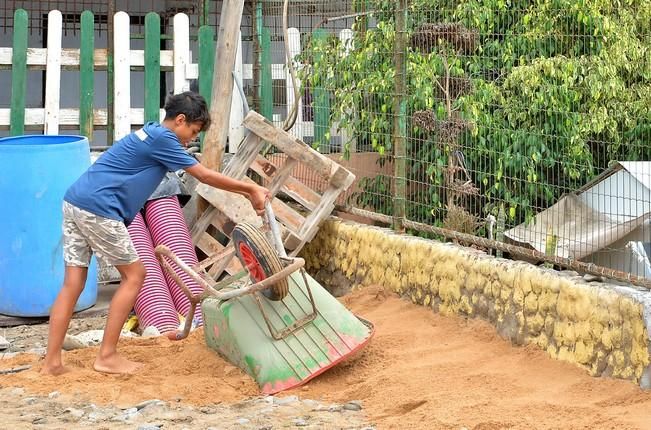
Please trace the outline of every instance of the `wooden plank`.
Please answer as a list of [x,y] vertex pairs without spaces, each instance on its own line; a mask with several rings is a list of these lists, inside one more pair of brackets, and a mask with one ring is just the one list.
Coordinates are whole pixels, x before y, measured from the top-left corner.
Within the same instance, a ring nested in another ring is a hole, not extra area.
[[160,18],[158,14],[154,12],[149,12],[145,17],[145,66],[144,111],[144,121],[159,121],[160,117],[160,51]]
[[[47,62],[47,48],[27,48],[26,58],[27,70],[45,70]],[[80,54],[80,50],[75,48],[62,48],[61,53],[61,66],[63,70],[79,70]],[[93,64],[96,71],[106,71],[108,63],[108,50],[105,48],[95,48],[93,55]],[[143,71],[145,64],[145,50],[132,50],[128,54],[132,70],[139,71]],[[8,70],[12,68],[12,63],[13,49],[9,47],[0,47],[0,70]],[[160,55],[161,71],[173,71],[174,63],[173,54],[173,50],[161,50]],[[186,73],[190,75],[198,75],[198,72],[194,71],[194,64],[188,64]]]
[[[281,190],[298,203],[310,210],[314,209],[318,204],[320,200],[320,195],[296,179],[292,176],[288,176],[285,180]],[[278,168],[273,162],[259,155],[255,161],[251,165],[251,169],[265,179],[270,181]]]
[[173,24],[174,40],[173,44],[174,52],[174,93],[177,94],[189,90],[189,82],[187,78],[187,70],[186,66],[190,63],[189,26],[189,20],[188,15],[181,13],[177,13],[173,19]]
[[241,179],[245,176],[250,165],[256,158],[263,147],[264,143],[260,137],[253,133],[249,133],[240,147],[238,153],[233,157],[225,168],[223,173],[232,178]]
[[44,110],[44,134],[55,135],[59,133],[59,109],[60,105],[61,61],[62,25],[62,15],[60,11],[56,10],[52,10],[48,14],[47,49],[48,51],[47,56]]
[[[60,126],[72,126],[80,124],[80,115],[78,109],[62,108],[60,111]],[[25,117],[24,124],[27,126],[43,125],[44,112],[44,108],[26,108],[24,111]],[[103,127],[107,126],[107,121],[108,113],[107,109],[93,109],[93,123],[95,127]],[[140,125],[144,124],[144,108],[131,108],[129,113],[130,117],[130,123],[134,125]],[[10,109],[3,107],[0,111],[0,129],[7,129],[10,124]],[[159,112],[161,119],[164,115],[164,110],[160,108]]]
[[[80,122],[80,115],[78,109],[62,108],[59,113],[59,126],[66,126],[70,129],[70,126],[79,126]],[[44,108],[27,108],[23,110],[24,112],[24,126],[42,126],[44,117]],[[93,109],[93,126],[102,128],[106,127],[108,122],[108,109]],[[140,125],[144,124],[144,108],[131,108],[129,112],[130,118],[130,123],[134,125]],[[0,129],[4,130],[9,129],[10,123],[10,109],[6,108],[0,108]],[[164,110],[160,109],[159,111],[161,119],[164,115]]]
[[268,187],[270,191],[272,196],[275,196],[292,174],[294,167],[298,164],[297,160],[292,158],[288,158],[281,168],[275,171],[271,182]]
[[327,181],[337,187],[346,187],[350,185],[354,179],[354,175],[333,161],[311,148],[299,139],[276,127],[257,112],[251,111],[244,120],[244,125],[251,131],[272,144],[277,148],[291,157],[306,165]]
[[236,194],[216,188],[211,187],[205,184],[199,184],[196,188],[196,193],[203,198],[214,208],[235,224],[242,222],[249,222],[256,226],[262,226],[261,218],[257,215],[253,209],[249,200],[242,195]]
[[271,66],[271,38],[269,29],[263,26],[261,37],[261,48],[262,52],[260,57],[261,69],[261,80],[259,94],[261,105],[261,113],[266,119],[273,120],[273,86]]
[[130,23],[128,14],[121,11],[114,15],[114,45],[115,49],[114,56],[114,98],[113,102],[114,118],[114,139],[118,140],[127,135],[131,132],[130,109],[131,102],[130,91],[130,77],[131,73],[130,68]]
[[309,240],[312,238],[318,229],[320,223],[331,213],[335,206],[335,201],[342,192],[344,190],[331,187],[323,193],[320,204],[308,215],[304,223],[298,233],[300,237]]
[[216,208],[209,206],[201,215],[197,220],[193,226],[190,233],[191,233],[192,241],[195,246],[199,241],[202,235],[206,230],[210,224],[213,216],[216,212]]
[[[239,260],[231,255],[229,258],[224,258],[224,261],[218,261],[214,263],[207,273],[211,276],[215,276],[219,272],[226,270],[230,275],[238,272],[243,269],[239,261]],[[197,247],[208,256],[218,253],[224,250],[225,248],[221,243],[207,233],[204,232],[198,242]]]
[[244,0],[223,0],[220,21],[215,60],[210,112],[213,123],[206,133],[204,147],[202,163],[207,167],[216,170],[221,170],[221,164],[227,137],[233,86],[233,79],[232,72],[234,67],[237,45],[237,37],[239,33],[244,3]]
[[12,73],[11,107],[10,112],[11,135],[24,135],[25,111],[26,81],[27,77],[26,60],[26,56],[28,40],[28,16],[26,11],[22,9],[17,9],[14,14],[14,26],[13,45],[12,60],[13,64]]
[[287,228],[292,232],[296,234],[301,230],[302,226],[305,222],[305,218],[281,200],[276,198],[272,200],[272,208],[277,219]]
[[[287,72],[285,64],[272,64],[271,67],[272,80],[287,80]],[[243,64],[242,73],[243,71],[242,80],[253,80],[253,64]]]
[[88,11],[84,11],[81,15],[81,40],[79,61],[80,65],[79,81],[80,101],[79,118],[80,132],[90,140],[92,139],[94,122],[93,107],[94,99],[94,74],[93,63],[94,41],[94,17],[92,12]]

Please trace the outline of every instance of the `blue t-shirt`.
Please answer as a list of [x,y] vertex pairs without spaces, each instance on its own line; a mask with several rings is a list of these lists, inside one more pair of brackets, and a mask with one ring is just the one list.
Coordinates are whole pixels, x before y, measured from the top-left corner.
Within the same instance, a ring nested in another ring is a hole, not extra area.
[[64,200],[91,213],[107,218],[122,221],[129,224],[161,181],[168,171],[175,171],[193,166],[198,162],[184,150],[176,135],[169,129],[157,123],[149,122],[141,129],[126,136],[118,141],[97,160],[66,192]]

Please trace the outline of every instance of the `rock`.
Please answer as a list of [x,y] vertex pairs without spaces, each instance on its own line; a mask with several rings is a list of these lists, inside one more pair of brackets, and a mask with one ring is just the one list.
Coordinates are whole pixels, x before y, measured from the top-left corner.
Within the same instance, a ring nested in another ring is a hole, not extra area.
[[25,351],[25,353],[30,354],[32,354],[40,356],[44,356],[46,351],[47,350],[43,347],[38,347],[40,348],[33,348]]
[[248,424],[251,421],[248,419],[244,418],[240,418],[235,421],[239,424],[242,425]]
[[0,336],[0,350],[4,350],[8,349],[11,345],[11,343],[2,336]]
[[48,394],[48,398],[52,399],[56,398],[61,394],[57,391],[54,391]]
[[83,415],[84,417],[84,411],[82,410],[69,407],[63,412],[67,413],[76,418],[81,418]]
[[603,282],[603,278],[600,276],[598,276],[590,274],[585,274],[583,277],[583,279],[587,282]]
[[286,405],[297,402],[298,401],[298,397],[294,395],[289,396],[280,398],[279,397],[275,397],[273,401],[275,405]]
[[143,424],[138,427],[137,430],[160,430],[162,426],[163,425],[155,424]]
[[295,419],[293,420],[293,424],[298,427],[304,427],[308,425],[307,421],[301,418],[297,419]]
[[47,423],[47,419],[44,417],[38,417],[33,420],[32,419],[32,424],[36,425],[40,425],[45,424]]
[[344,410],[354,411],[358,411],[362,410],[362,408],[361,401],[355,400],[353,401],[348,402],[342,406]]
[[11,389],[10,394],[15,396],[19,396],[24,394],[25,391],[24,388],[23,388],[17,387],[19,388],[15,388]]
[[342,405],[333,404],[328,407],[328,411],[331,412],[342,412],[343,408]]
[[89,346],[98,345],[101,341],[103,337],[104,331],[102,330],[88,330],[75,335],[77,339]]
[[317,401],[309,399],[306,399],[302,400],[302,403],[308,407],[313,408],[315,408],[319,406],[320,405]]
[[16,352],[6,352],[1,354],[0,355],[0,359],[9,359],[14,357],[19,354]]
[[124,411],[123,413],[116,416],[112,418],[112,421],[120,421],[125,422],[130,420],[135,417],[138,413],[138,409],[134,407],[135,408],[130,408]]
[[158,329],[154,326],[147,326],[143,331],[141,336],[144,338],[147,337],[157,337],[161,336],[161,334]]
[[165,402],[162,401],[157,399],[150,399],[152,400],[147,400],[137,404],[134,407],[138,410],[140,410],[149,406],[152,405],[164,404]]
[[38,399],[34,397],[27,397],[23,399],[24,402],[29,405],[32,405],[38,402]]
[[66,334],[64,340],[63,346],[63,350],[68,351],[79,349],[83,349],[89,346],[84,342],[79,339],[75,336],[74,335]]

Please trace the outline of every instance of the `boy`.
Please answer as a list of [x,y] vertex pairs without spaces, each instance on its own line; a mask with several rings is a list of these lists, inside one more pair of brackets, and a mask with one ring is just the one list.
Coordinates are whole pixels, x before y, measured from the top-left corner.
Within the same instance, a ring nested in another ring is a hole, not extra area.
[[139,259],[126,228],[168,171],[184,170],[205,184],[244,195],[259,214],[264,213],[264,202],[270,195],[268,190],[260,186],[226,177],[201,165],[182,148],[195,139],[198,133],[209,128],[210,118],[205,101],[198,93],[187,92],[169,97],[165,105],[166,116],[162,124],[150,123],[118,141],[95,162],[65,193],[63,205],[63,234],[65,269],[64,283],[51,309],[47,351],[41,374],[58,375],[69,371],[62,363],[61,348],[76,302],[84,287],[92,252],[117,268],[121,275],[121,283],[111,301],[103,338],[94,366],[95,371],[120,374],[135,372],[141,365],[117,354],[117,345],[122,326],[133,306],[146,274],[143,263]]

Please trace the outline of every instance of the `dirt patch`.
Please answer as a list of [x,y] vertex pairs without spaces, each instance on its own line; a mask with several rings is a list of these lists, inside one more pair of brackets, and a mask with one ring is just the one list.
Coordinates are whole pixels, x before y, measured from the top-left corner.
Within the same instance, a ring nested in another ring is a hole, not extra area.
[[[373,322],[377,328],[375,338],[357,359],[334,368],[312,381],[307,386],[286,394],[336,403],[360,399],[368,419],[380,428],[455,429],[530,429],[534,428],[591,429],[595,428],[648,429],[651,421],[651,393],[641,391],[633,382],[593,377],[575,366],[553,360],[535,348],[515,348],[498,336],[492,326],[482,321],[442,316],[422,307],[411,304],[377,286],[354,292],[342,299],[351,310]],[[38,356],[22,355],[0,362],[4,368],[31,363],[35,368],[17,374],[4,376],[0,380],[1,387],[24,387],[27,392],[46,394],[55,390],[94,402],[130,405],[153,398],[197,406],[242,401],[259,395],[257,387],[248,376],[222,359],[205,346],[201,331],[197,331],[186,341],[173,342],[160,338],[121,341],[121,351],[130,358],[146,363],[145,370],[134,376],[104,376],[91,370],[96,348],[67,352],[63,358],[76,369],[71,374],[58,377],[41,377],[38,373]]]

